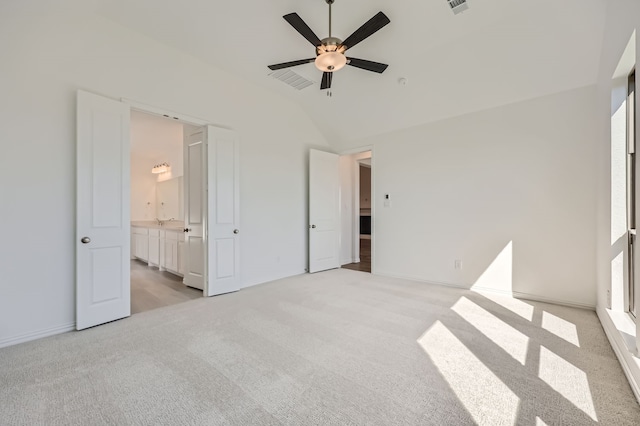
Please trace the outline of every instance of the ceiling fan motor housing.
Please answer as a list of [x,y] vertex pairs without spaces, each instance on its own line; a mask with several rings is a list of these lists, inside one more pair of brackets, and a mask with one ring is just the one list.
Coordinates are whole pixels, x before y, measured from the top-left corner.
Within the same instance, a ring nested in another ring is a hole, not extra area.
[[342,41],[340,39],[333,37],[328,37],[320,41],[323,43],[315,49],[317,56],[315,62],[316,67],[323,72],[334,72],[344,67],[347,63],[347,59],[344,54],[346,47],[342,45]]

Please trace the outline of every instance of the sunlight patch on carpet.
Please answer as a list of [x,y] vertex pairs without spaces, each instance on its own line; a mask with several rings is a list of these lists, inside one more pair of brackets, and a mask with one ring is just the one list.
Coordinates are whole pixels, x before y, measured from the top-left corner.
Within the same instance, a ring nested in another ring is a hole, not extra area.
[[459,315],[490,340],[501,348],[521,364],[525,366],[529,342],[529,338],[519,331],[465,297],[461,297],[451,309]]
[[517,299],[507,296],[501,296],[486,291],[476,290],[479,294],[480,292],[484,298],[488,299],[506,309],[516,314],[526,320],[532,321],[533,317],[534,309],[532,305]]
[[559,393],[574,405],[588,415],[597,422],[597,417],[586,373],[542,345],[540,351],[539,377],[552,388]]
[[436,321],[417,341],[430,358],[457,397],[478,424],[498,424],[513,425],[516,420],[520,401],[518,397],[487,367],[444,325],[440,321]]
[[578,347],[580,347],[576,325],[570,322],[543,310],[542,319],[542,328],[571,343]]

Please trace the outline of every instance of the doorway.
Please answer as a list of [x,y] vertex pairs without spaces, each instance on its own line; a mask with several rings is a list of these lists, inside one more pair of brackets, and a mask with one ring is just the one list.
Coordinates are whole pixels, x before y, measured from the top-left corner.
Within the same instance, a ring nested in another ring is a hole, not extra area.
[[372,273],[373,223],[373,205],[372,152],[367,151],[345,156],[345,162],[352,177],[348,181],[351,188],[343,188],[345,194],[352,194],[353,220],[343,225],[343,236],[348,237],[351,241],[352,262],[343,264],[342,268]]
[[[131,258],[130,269],[131,313],[134,314],[203,297],[203,286],[196,280],[185,279],[185,271],[193,269],[188,266],[199,265],[199,276],[203,277],[204,254],[202,250],[188,250],[186,241],[185,211],[189,212],[189,197],[200,197],[198,190],[191,194],[185,191],[185,177],[189,176],[189,162],[184,162],[185,140],[198,130],[202,141],[203,127],[191,126],[179,120],[141,111],[131,110],[131,142],[130,149],[131,159],[130,178]],[[195,204],[203,204],[200,198]]]
[[[155,217],[157,227],[135,232],[131,219],[131,111],[135,110],[200,126],[202,130],[199,143],[188,145],[199,153],[198,167],[194,167],[196,157],[189,155],[189,166],[182,169],[186,176],[184,187],[185,200],[197,204],[199,215],[184,214],[184,250],[200,250],[203,256],[183,256],[185,273],[197,272],[201,275],[203,295],[208,297],[240,290],[239,167],[239,141],[235,131],[212,126],[203,120],[186,117],[128,100],[120,101],[80,90],[77,94],[77,159],[76,178],[77,186],[76,211],[76,329],[80,330],[130,316],[131,312],[131,295],[130,264],[133,257],[145,259],[148,266],[180,268],[179,255],[172,256],[180,249],[180,228],[169,230]],[[150,194],[143,201],[147,220],[151,218]],[[153,174],[156,165],[146,169],[145,174]],[[190,195],[197,191],[202,195],[197,200]],[[170,165],[160,163],[158,169],[163,170]],[[169,238],[170,231],[177,233],[176,239]],[[186,154],[188,144],[185,138],[183,150]],[[189,243],[194,246],[187,248],[187,236]]]
[[627,175],[627,192],[626,196],[627,206],[627,257],[626,262],[628,266],[627,270],[626,295],[628,301],[625,308],[633,316],[634,321],[637,316],[636,295],[638,277],[636,264],[637,248],[637,177],[636,138],[636,72],[634,68],[627,78],[627,100],[626,121],[627,127],[626,131],[627,153],[626,161],[627,165],[626,169]]

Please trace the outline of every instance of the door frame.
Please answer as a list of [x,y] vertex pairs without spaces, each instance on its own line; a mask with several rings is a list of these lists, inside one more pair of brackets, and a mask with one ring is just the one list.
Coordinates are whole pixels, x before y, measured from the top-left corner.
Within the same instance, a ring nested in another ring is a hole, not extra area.
[[[373,198],[372,200],[373,192],[373,165],[364,165],[363,162],[364,158],[355,160],[355,185],[353,193],[355,198],[354,203],[354,212],[356,217],[354,229],[354,245],[357,261],[361,262],[360,251],[360,241],[361,237],[360,226],[360,204],[361,172],[361,167],[366,167],[370,169],[371,177],[371,181],[370,202],[371,206],[370,211],[371,233],[370,235],[371,245],[373,245],[373,238],[374,232],[372,224],[373,224]],[[372,164],[372,157],[368,158]]]
[[[183,124],[191,125],[203,128],[204,141],[203,164],[205,173],[208,173],[207,139],[207,126],[211,124],[209,121],[157,107],[126,98],[121,98],[120,101],[125,104],[129,105],[130,109],[147,114],[173,119]],[[208,231],[209,222],[208,217],[206,217],[203,231],[205,236],[204,250],[204,285],[202,291],[203,297],[207,297],[209,277],[208,260]],[[208,199],[203,200],[204,205],[208,205]]]

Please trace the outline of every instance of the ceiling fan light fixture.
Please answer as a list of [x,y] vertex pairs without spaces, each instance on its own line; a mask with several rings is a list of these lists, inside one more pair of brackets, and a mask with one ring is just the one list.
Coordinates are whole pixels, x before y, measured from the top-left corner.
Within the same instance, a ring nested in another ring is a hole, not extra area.
[[344,54],[334,51],[330,52],[323,53],[317,56],[315,60],[315,64],[318,69],[324,72],[334,72],[339,70],[344,67],[347,63],[347,59]]

